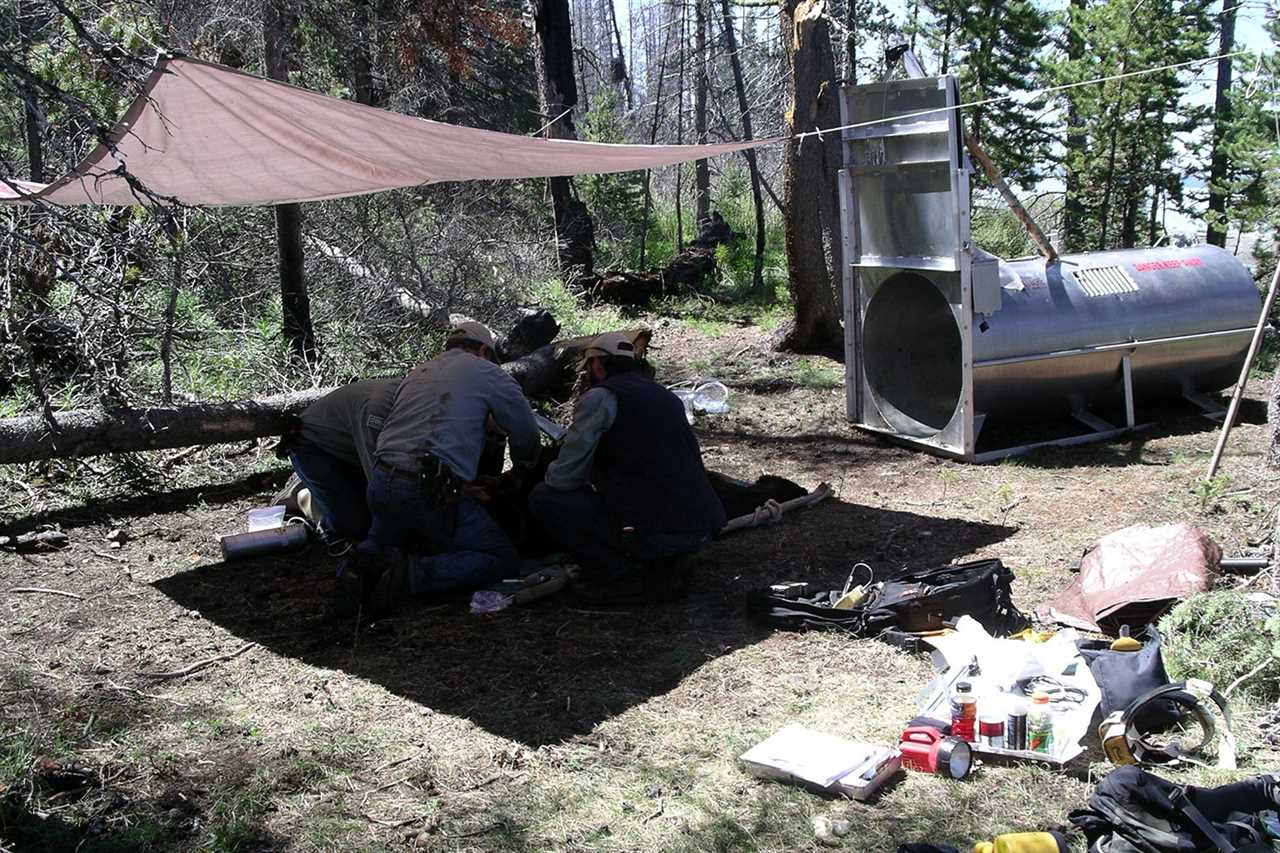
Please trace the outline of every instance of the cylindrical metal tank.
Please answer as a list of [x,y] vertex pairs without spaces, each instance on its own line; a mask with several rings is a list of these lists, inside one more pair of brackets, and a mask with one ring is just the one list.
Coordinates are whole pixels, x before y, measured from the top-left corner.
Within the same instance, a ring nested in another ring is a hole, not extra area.
[[[1128,250],[1065,256],[1047,267],[1043,258],[999,262],[1001,308],[973,318],[973,377],[976,414],[1018,418],[1042,416],[1123,403],[1122,358],[1129,354],[1135,395],[1139,399],[1221,390],[1238,376],[1260,308],[1260,296],[1247,270],[1231,254],[1210,245],[1192,247]],[[950,300],[924,272],[903,271],[882,284],[866,305],[862,339],[866,374],[872,397],[888,421],[903,434],[924,437],[942,430],[956,414],[963,390],[962,336]]]

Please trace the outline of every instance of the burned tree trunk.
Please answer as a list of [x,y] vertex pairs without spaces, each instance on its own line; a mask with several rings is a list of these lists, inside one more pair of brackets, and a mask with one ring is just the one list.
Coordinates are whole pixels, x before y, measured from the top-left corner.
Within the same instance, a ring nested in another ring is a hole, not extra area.
[[[24,86],[21,91],[23,106],[25,134],[29,166],[30,180],[37,183],[44,182],[42,131],[42,119],[38,93],[33,87]],[[15,12],[20,44],[25,54],[32,46],[32,33],[36,28],[34,4],[18,0]]]
[[[278,245],[283,331],[295,360],[304,363],[315,362],[316,348],[304,270],[301,229],[302,218],[301,205],[294,203],[275,206],[275,215]],[[296,13],[277,5],[285,0],[269,0],[263,11],[265,62],[267,77],[286,82],[296,54],[293,42],[297,27]]]
[[[706,17],[708,0],[694,0],[695,20],[694,58],[695,66],[694,118],[697,145],[707,144],[707,99],[709,85],[707,71]],[[708,161],[704,158],[695,161],[695,228],[700,228],[710,214],[710,174]]]
[[355,5],[355,42],[352,47],[351,57],[354,99],[359,103],[371,106],[377,105],[374,87],[373,65],[370,48],[372,42],[375,16],[372,0],[360,0]]
[[[0,464],[16,464],[55,458],[66,459],[113,453],[167,449],[232,442],[281,435],[303,409],[333,389],[324,388],[243,401],[192,404],[144,409],[99,410],[76,410],[56,415],[57,430],[53,429],[46,415],[33,415],[0,420]],[[520,384],[526,396],[565,398],[574,384],[583,349],[594,336],[558,341],[501,366]],[[642,353],[651,335],[647,329],[627,330]]]
[[[579,100],[574,74],[571,20],[567,0],[537,0],[534,4],[535,37],[535,64],[539,80],[539,96],[542,111],[547,120],[546,137],[556,139],[576,139],[572,113]],[[594,226],[585,205],[574,196],[572,180],[567,177],[553,177],[548,179],[552,203],[560,266],[566,281],[593,273]]]
[[[817,136],[796,140],[792,135],[787,141],[784,153],[785,230],[789,275],[789,285],[795,305],[795,323],[784,335],[778,348],[800,352],[838,352],[843,338],[833,293],[833,283],[841,274],[838,257],[832,258],[824,250],[823,233],[839,244],[838,218],[831,196],[839,163],[839,151]],[[791,34],[788,45],[793,67],[789,81],[791,134],[838,125],[832,117],[837,110],[834,62],[822,0],[785,0],[782,7],[783,32]],[[826,134],[838,146],[839,134]]]
[[[751,148],[743,152],[749,167],[755,216],[755,250],[753,266],[753,289],[760,294],[764,293],[763,264],[765,248],[765,231],[763,198],[756,150]],[[742,122],[744,141],[753,139],[751,112],[748,104],[743,73],[737,46],[729,0],[721,0],[725,46],[729,55]]]

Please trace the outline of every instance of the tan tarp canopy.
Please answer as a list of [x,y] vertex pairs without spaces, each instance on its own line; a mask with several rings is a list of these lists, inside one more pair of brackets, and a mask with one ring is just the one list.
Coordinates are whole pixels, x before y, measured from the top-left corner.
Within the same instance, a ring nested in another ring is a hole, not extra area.
[[542,177],[638,170],[739,151],[777,140],[709,145],[616,145],[544,139],[467,128],[412,117],[341,100],[213,64],[186,58],[162,59],[139,96],[109,134],[115,149],[100,145],[69,174],[48,186],[17,180],[0,181],[0,202],[43,201],[59,204],[151,204],[175,201],[190,205],[266,205],[352,196],[440,181]]

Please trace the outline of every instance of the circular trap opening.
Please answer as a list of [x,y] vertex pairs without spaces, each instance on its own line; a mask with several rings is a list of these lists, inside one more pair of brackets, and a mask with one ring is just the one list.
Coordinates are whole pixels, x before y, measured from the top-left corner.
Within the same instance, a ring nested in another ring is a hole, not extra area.
[[961,335],[950,306],[943,294],[925,277],[915,273],[901,272],[891,277],[879,288],[867,306],[863,326],[864,369],[873,399],[884,419],[896,431],[904,435],[920,438],[936,435],[950,422],[960,402],[963,387]]

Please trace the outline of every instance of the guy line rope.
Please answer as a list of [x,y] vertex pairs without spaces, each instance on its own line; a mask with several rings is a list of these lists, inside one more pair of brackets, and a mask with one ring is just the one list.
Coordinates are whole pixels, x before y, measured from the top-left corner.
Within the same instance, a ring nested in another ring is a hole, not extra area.
[[[1198,65],[1205,65],[1222,59],[1250,54],[1249,50],[1240,50],[1208,57],[1175,63],[1047,87],[1033,89],[1018,93],[991,97],[950,106],[932,108],[828,128],[819,129],[795,134],[789,138],[800,139],[869,126],[908,119],[1012,100],[1020,96],[1049,94],[1074,88],[1152,74]],[[787,137],[783,137],[768,141],[775,142]]]

